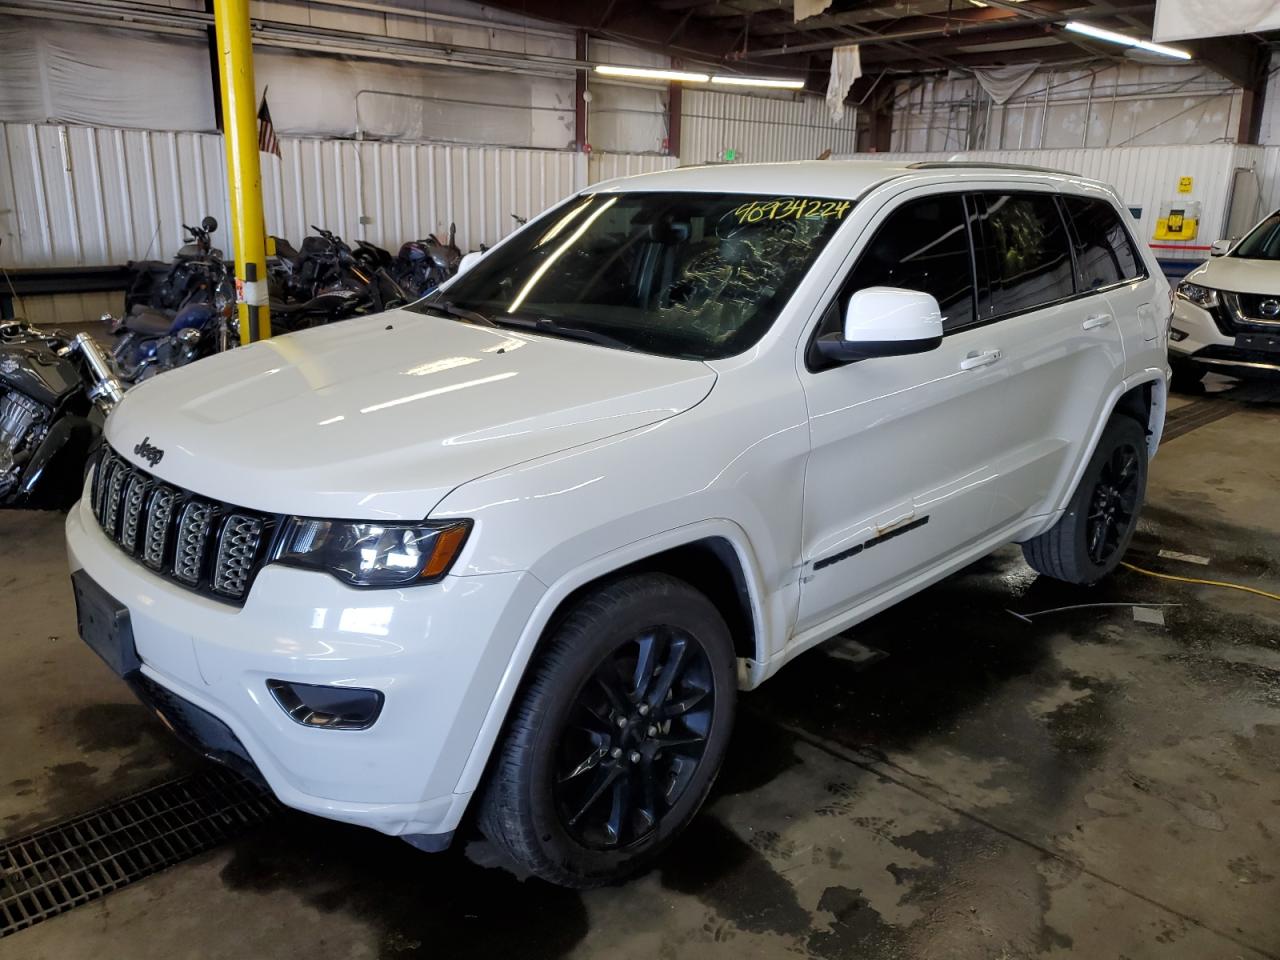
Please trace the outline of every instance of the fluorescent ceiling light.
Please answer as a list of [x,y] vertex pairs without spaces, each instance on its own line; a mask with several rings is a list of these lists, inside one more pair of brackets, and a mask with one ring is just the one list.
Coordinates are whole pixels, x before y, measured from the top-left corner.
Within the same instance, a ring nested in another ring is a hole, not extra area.
[[595,72],[602,75],[610,76],[667,81],[679,81],[695,83],[706,83],[710,79],[707,74],[668,70],[606,65],[596,65]]
[[1070,21],[1065,24],[1065,29],[1100,40],[1143,50],[1160,55],[1182,60],[1192,60],[1192,55],[1185,51],[1147,41],[1137,39],[1115,32],[1077,21]]
[[711,84],[717,84],[750,87],[789,89],[804,89],[804,80],[764,78],[756,78],[733,75],[716,75],[711,78]]

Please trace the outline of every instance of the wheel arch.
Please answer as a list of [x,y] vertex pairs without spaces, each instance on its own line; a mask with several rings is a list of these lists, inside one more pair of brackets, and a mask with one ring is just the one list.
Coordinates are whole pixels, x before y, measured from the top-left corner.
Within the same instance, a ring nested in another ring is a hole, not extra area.
[[597,585],[630,573],[663,572],[679,577],[704,593],[724,616],[733,638],[740,685],[751,686],[770,654],[771,623],[778,618],[765,607],[765,596],[753,550],[743,530],[729,520],[710,520],[647,538],[597,557],[569,571],[550,585],[526,622],[454,791],[465,796],[478,788],[537,649],[580,598]]

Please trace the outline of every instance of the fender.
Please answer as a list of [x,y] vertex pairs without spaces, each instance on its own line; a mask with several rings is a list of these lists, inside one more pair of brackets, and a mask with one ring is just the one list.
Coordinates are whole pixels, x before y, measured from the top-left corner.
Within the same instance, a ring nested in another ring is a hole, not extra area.
[[763,677],[765,665],[770,656],[769,641],[786,635],[789,630],[784,589],[768,595],[760,579],[754,552],[743,529],[728,519],[709,519],[651,536],[604,553],[576,567],[549,586],[529,617],[518,641],[454,790],[455,795],[468,795],[477,788],[528,666],[550,620],[563,601],[580,587],[623,567],[667,550],[712,537],[724,539],[732,545],[745,575],[756,633],[756,660],[739,662],[739,685],[745,689],[756,685]]
[[[100,425],[88,418],[77,416],[64,416],[51,427],[32,456],[23,473],[16,495],[16,501],[24,507],[40,509],[66,509],[80,496],[84,482],[83,467],[101,435]],[[77,462],[83,469],[74,469]]]
[[1148,459],[1154,458],[1163,432],[1166,410],[1167,372],[1159,368],[1148,367],[1127,377],[1113,389],[1101,409],[1107,411],[1106,415],[1098,418],[1081,456],[1072,471],[1069,482],[1056,500],[1053,510],[1045,516],[1044,521],[1027,533],[1025,539],[1031,539],[1050,529],[1062,515],[1100,441],[1102,433],[1118,405],[1120,398],[1133,389],[1147,383],[1153,384],[1151,411],[1147,428],[1150,433],[1148,440]]

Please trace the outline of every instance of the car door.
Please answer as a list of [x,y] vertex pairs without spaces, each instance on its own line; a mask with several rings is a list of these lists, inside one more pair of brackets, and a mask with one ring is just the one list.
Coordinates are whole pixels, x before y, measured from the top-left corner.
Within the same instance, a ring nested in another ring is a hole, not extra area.
[[1049,513],[1055,508],[1114,386],[1123,378],[1124,351],[1121,333],[1107,295],[1092,285],[1097,271],[1080,272],[1082,253],[1066,223],[1069,215],[1055,193],[1047,190],[985,191],[977,199],[978,212],[975,233],[979,283],[987,292],[987,301],[979,304],[979,312],[998,325],[1006,362],[1002,392],[1009,407],[1006,423],[1010,441],[1000,465],[1000,480],[994,485],[993,521],[998,525]]
[[822,366],[807,348],[800,372],[810,416],[811,451],[804,479],[802,580],[798,634],[982,540],[992,532],[993,488],[1000,478],[998,466],[1010,442],[1008,425],[1016,419],[1000,389],[1004,379],[999,325],[978,322],[968,209],[962,192],[939,193],[934,189],[897,198],[868,228],[868,237],[839,289],[825,309],[810,338],[841,328],[845,306],[855,290],[880,284],[924,291],[937,298],[945,320],[942,346],[923,354],[868,359],[845,365]]

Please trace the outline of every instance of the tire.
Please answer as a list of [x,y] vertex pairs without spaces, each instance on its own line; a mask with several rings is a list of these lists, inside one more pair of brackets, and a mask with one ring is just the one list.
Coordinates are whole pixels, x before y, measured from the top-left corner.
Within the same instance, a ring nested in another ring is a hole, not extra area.
[[1022,545],[1025,561],[1040,574],[1074,584],[1092,584],[1109,574],[1120,562],[1133,536],[1145,494],[1148,466],[1146,430],[1136,420],[1124,414],[1114,414],[1105,429],[1064,514],[1051,529]]
[[[646,868],[692,819],[709,793],[727,747],[735,709],[736,665],[730,632],[712,602],[685,582],[664,574],[641,574],[609,582],[581,599],[547,639],[531,666],[490,769],[480,804],[479,827],[492,843],[532,874],[562,886],[585,888],[618,881]],[[638,665],[647,654],[648,671]]]
[[1203,391],[1202,381],[1206,371],[1201,365],[1192,360],[1182,357],[1176,357],[1171,354],[1169,360],[1171,371],[1170,388],[1174,391],[1182,393],[1199,393]]

